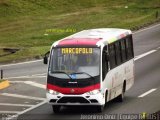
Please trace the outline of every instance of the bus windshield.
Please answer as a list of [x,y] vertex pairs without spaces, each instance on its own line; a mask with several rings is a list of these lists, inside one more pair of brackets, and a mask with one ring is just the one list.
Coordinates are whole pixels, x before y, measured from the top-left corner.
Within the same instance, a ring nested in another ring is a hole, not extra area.
[[100,72],[99,73],[100,67],[99,69],[100,63],[100,49],[98,48],[53,48],[51,54],[51,59],[49,67],[49,74],[54,76],[55,77],[68,79],[69,78],[76,79],[85,78],[89,78],[93,77],[98,76]]

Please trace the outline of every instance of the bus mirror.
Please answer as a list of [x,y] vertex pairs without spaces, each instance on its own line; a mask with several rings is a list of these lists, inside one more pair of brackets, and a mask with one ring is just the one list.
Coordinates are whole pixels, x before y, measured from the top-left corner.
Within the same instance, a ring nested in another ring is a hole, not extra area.
[[48,57],[46,55],[43,59],[43,63],[46,64],[48,64]]
[[48,58],[50,53],[49,50],[46,54],[45,52],[45,55],[43,59],[43,63],[46,64],[48,64]]

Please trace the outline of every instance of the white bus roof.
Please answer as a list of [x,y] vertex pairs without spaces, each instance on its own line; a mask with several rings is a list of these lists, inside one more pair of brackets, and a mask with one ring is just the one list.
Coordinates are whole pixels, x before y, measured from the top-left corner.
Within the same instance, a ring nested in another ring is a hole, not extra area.
[[84,46],[85,44],[85,39],[86,41],[86,45],[89,45],[91,42],[91,46],[92,45],[96,44],[95,45],[99,46],[103,44],[105,44],[103,45],[109,44],[122,38],[130,34],[132,34],[130,30],[125,29],[111,28],[97,28],[99,29],[94,29],[84,30],[69,36],[54,43],[53,46],[58,46],[56,45],[60,46],[63,45],[63,46],[71,44],[70,45],[78,44],[79,45],[83,43]]

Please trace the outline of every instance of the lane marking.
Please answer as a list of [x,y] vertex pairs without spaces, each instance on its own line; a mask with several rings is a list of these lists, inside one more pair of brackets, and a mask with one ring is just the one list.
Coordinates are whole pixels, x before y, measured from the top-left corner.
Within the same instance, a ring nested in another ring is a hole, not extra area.
[[25,62],[17,63],[12,64],[0,65],[0,67],[5,67],[10,66],[19,65],[31,63],[39,62],[43,60],[44,59],[40,59],[40,60],[29,61]]
[[13,116],[7,118],[7,120],[12,120],[23,114],[28,112],[38,107],[47,103],[47,100],[44,100],[44,101],[40,103],[29,108],[23,111],[17,113],[17,115],[13,115]]
[[[3,114],[11,113],[16,113],[17,114],[21,111],[0,111],[0,113],[5,113]],[[6,118],[6,120],[7,120],[7,119]]]
[[160,25],[160,24],[156,24],[156,25],[148,27],[145,28],[137,31],[132,34],[136,34],[147,30],[151,29]]
[[8,77],[3,79],[9,79],[22,78],[28,78],[30,76],[19,76],[15,77]]
[[27,78],[25,79],[32,78],[43,78],[47,76],[42,76],[32,75],[30,76],[23,76],[11,77],[3,78],[6,79],[16,79]]
[[45,98],[41,98],[37,97],[28,96],[16,94],[4,93],[0,93],[0,95],[12,97],[21,98],[27,99],[38,100],[45,100]]
[[47,75],[47,73],[41,73],[32,75],[33,76],[38,76]]
[[148,55],[157,51],[158,50],[152,50],[150,51],[145,53],[137,56],[134,58],[135,61],[140,59]]
[[139,97],[140,98],[145,96],[155,91],[157,89],[155,88],[153,89],[152,89],[144,93],[137,97]]
[[26,81],[8,81],[11,83],[24,83]]
[[0,103],[1,106],[14,106],[27,107],[31,107],[35,105],[22,104],[17,104],[5,103]]
[[46,85],[35,82],[31,81],[8,81],[11,83],[22,83],[30,85],[36,87],[44,89],[46,89]]
[[41,88],[46,89],[46,85],[45,85],[38,83],[30,81],[24,81],[25,84],[28,84],[32,86]]
[[47,73],[41,73],[39,74],[27,75],[23,76],[9,77],[3,78],[6,79],[13,79],[26,78],[41,78],[46,77]]

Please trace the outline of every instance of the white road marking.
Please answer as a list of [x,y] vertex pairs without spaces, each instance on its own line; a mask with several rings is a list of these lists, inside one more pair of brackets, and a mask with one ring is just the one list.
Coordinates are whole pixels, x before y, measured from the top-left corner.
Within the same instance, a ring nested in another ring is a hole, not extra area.
[[36,82],[30,81],[8,81],[11,83],[22,83],[30,85],[36,87],[44,89],[46,89],[46,85],[41,84]]
[[36,75],[32,75],[30,76],[23,76],[11,77],[3,78],[6,79],[16,79],[27,78],[25,79],[32,78],[45,78],[47,76],[40,76]]
[[24,83],[26,81],[8,81],[11,83]]
[[160,25],[160,24],[156,24],[158,25],[151,26],[137,31],[132,34],[137,34],[137,33],[145,31],[151,29]]
[[22,104],[17,104],[5,103],[0,103],[1,106],[18,106],[27,107],[31,107],[35,105]]
[[46,85],[40,84],[35,82],[29,81],[24,81],[25,84],[29,84],[29,85],[41,88],[46,89]]
[[23,111],[17,113],[17,115],[13,115],[13,116],[7,118],[7,120],[13,120],[13,119],[18,117],[18,116],[23,114],[36,108],[40,106],[45,104],[46,103],[48,102],[45,100],[44,101],[40,103],[29,108]]
[[157,89],[155,88],[153,89],[152,89],[144,93],[137,97],[139,97],[140,98],[145,96],[151,93]]
[[41,73],[39,74],[35,74],[31,76],[38,76],[47,75],[47,73]]
[[158,50],[152,50],[150,51],[145,53],[137,56],[134,58],[135,61],[140,59],[148,55],[157,51]]
[[3,79],[14,79],[27,78],[41,78],[46,77],[47,74],[45,73],[41,73],[39,74],[27,75],[23,76],[9,77]]
[[9,66],[20,65],[25,64],[38,62],[42,61],[42,59],[38,60],[37,60],[24,62],[11,64],[1,65],[0,67],[5,67]]
[[28,96],[16,94],[4,93],[0,93],[0,95],[12,97],[22,98],[26,99],[39,100],[45,100],[45,98],[41,98],[37,97]]
[[[16,113],[17,114],[21,111],[0,111],[0,113],[7,114],[12,113]],[[7,119],[6,118],[6,120],[7,120]]]
[[30,76],[19,76],[15,77],[8,77],[3,79],[13,79],[18,78],[16,79],[21,78],[28,78]]

